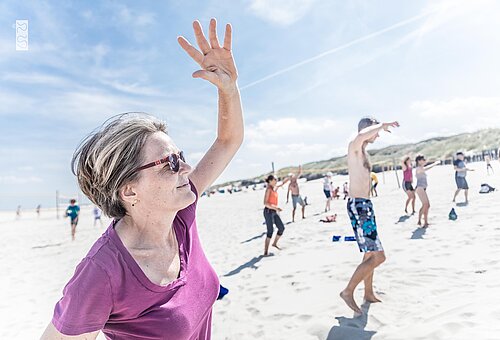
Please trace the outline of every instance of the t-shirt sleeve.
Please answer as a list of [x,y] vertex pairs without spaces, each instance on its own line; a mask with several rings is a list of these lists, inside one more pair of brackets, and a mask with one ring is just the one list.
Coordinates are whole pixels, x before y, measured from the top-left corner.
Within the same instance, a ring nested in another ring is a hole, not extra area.
[[85,333],[97,331],[102,329],[109,318],[113,305],[112,291],[108,274],[90,258],[85,258],[77,267],[73,276],[63,290],[63,296],[55,306],[52,322],[56,329],[60,332],[66,335],[79,335]]

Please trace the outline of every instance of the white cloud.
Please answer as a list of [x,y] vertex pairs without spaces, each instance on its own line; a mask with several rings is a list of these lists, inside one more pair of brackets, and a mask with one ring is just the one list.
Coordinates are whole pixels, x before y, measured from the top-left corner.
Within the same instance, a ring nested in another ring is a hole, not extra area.
[[248,125],[246,133],[247,139],[254,140],[267,139],[271,138],[280,140],[287,137],[292,137],[292,140],[296,138],[301,138],[305,136],[331,132],[333,132],[333,129],[338,128],[338,124],[334,121],[329,119],[314,118],[302,119],[283,117],[285,118],[273,119],[268,119],[262,120],[254,124]]
[[262,19],[279,25],[287,26],[297,21],[305,15],[306,15],[315,0],[252,0],[249,9],[256,15]]
[[66,87],[72,83],[67,80],[60,77],[46,74],[35,72],[29,73],[6,73],[2,78],[2,80],[7,81],[26,84],[41,84],[51,86],[55,86]]
[[473,131],[487,127],[496,127],[500,126],[500,97],[458,97],[446,100],[426,100],[413,102],[410,106],[410,110],[420,118],[422,122],[426,122],[430,123],[430,129],[434,126],[447,129],[451,132],[462,131]]
[[472,11],[477,9],[486,8],[494,3],[494,0],[477,0],[473,1],[465,0],[444,0],[436,2],[432,2],[424,12],[433,12],[419,28],[419,36],[422,36],[435,30],[447,22],[457,17],[457,16],[470,15]]
[[0,183],[11,184],[16,184],[35,183],[39,183],[44,181],[39,177],[33,176],[20,177],[22,176],[0,176]]
[[31,166],[19,166],[17,169],[20,171],[32,171],[35,169]]
[[344,154],[347,143],[345,132],[342,124],[333,120],[316,117],[300,118],[287,117],[275,119],[266,119],[247,125],[244,144],[239,157],[244,163],[251,164],[258,160],[260,166],[263,170],[272,161],[276,162],[278,167],[300,164],[305,162],[328,159],[334,156]]

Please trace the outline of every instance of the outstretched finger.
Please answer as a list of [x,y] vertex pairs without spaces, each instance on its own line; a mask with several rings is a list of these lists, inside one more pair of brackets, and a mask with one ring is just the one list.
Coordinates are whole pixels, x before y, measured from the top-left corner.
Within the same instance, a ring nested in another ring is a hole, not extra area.
[[226,24],[224,42],[224,44],[223,48],[230,51],[231,50],[232,42],[232,28],[230,24]]
[[216,20],[217,19],[213,18],[210,20],[209,29],[209,38],[211,46],[213,49],[218,48],[220,48],[220,46],[217,35],[216,26]]
[[205,55],[211,50],[211,48],[203,33],[202,28],[200,22],[197,20],[193,22],[193,27],[196,39],[199,47],[202,53]]
[[201,66],[203,59],[203,54],[191,45],[184,37],[180,36],[179,35],[178,40],[178,41],[180,45],[191,57],[191,58]]

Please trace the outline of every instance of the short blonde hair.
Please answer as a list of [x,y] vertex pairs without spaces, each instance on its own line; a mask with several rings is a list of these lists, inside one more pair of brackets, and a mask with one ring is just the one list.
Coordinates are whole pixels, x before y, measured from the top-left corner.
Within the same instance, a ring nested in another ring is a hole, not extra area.
[[136,181],[140,175],[135,170],[143,164],[142,150],[148,137],[157,131],[167,133],[166,123],[150,115],[143,113],[131,112],[112,117],[83,140],[75,152],[72,159],[72,171],[77,177],[79,185],[83,193],[109,217],[119,219],[125,216],[127,212],[123,203],[120,198],[119,191],[125,184]]

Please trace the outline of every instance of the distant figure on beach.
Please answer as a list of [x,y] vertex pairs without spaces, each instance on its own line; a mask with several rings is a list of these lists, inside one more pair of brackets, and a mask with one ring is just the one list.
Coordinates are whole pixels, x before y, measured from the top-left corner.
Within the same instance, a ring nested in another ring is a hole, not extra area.
[[348,182],[346,182],[343,184],[343,188],[344,200],[346,200],[349,195],[349,191],[348,186],[349,188]]
[[102,213],[100,209],[96,206],[95,205],[93,209],[94,221],[94,228],[96,225],[97,221],[99,221],[102,228],[102,221],[101,217]]
[[[223,172],[243,142],[244,130],[243,115],[232,48],[232,27],[226,24],[223,44],[219,44],[215,19],[211,19],[206,37],[198,20],[193,23],[194,35],[198,43],[198,50],[182,36],[177,38],[180,45],[200,67],[191,76],[208,81],[217,88],[218,100],[215,139],[194,169],[187,163],[183,153],[168,134],[165,122],[148,114],[133,112],[113,117],[84,140],[73,156],[72,165],[83,193],[108,216],[114,219],[107,230],[94,244],[83,260],[79,263],[73,276],[63,290],[63,297],[56,303],[52,320],[41,339],[95,339],[101,330],[107,339],[190,340],[210,340],[212,325],[212,308],[221,290],[218,276],[207,259],[200,241],[196,216],[199,197]],[[193,124],[179,124],[178,130],[193,134],[197,129]],[[192,90],[201,86],[193,84],[191,89],[187,89],[195,102],[201,94]],[[179,69],[185,62],[169,60],[171,67]],[[199,117],[206,116],[201,110]]]
[[439,160],[429,165],[426,165],[426,158],[422,155],[418,155],[415,160],[417,167],[415,173],[417,180],[416,188],[416,192],[422,204],[418,216],[418,225],[421,226],[422,225],[421,220],[423,216],[424,220],[423,228],[427,228],[429,226],[428,219],[428,215],[430,207],[430,202],[426,190],[428,186],[427,177],[426,171],[441,163]]
[[269,256],[269,247],[274,230],[274,224],[279,229],[272,245],[272,246],[280,250],[281,250],[277,244],[279,239],[283,235],[285,228],[279,214],[282,210],[278,205],[278,194],[277,190],[285,184],[290,178],[285,179],[281,184],[277,185],[277,178],[273,175],[269,175],[266,179],[267,187],[265,192],[264,201],[264,210],[263,212],[267,229],[267,233],[265,241],[264,256]]
[[373,289],[373,281],[374,269],[385,261],[385,254],[377,232],[375,215],[370,197],[371,187],[371,166],[366,149],[367,145],[374,142],[379,136],[380,131],[390,132],[389,128],[399,127],[399,122],[380,123],[373,118],[362,118],[358,124],[358,135],[349,143],[347,159],[349,176],[349,198],[347,204],[347,210],[360,252],[364,253],[362,262],[356,269],[347,286],[339,295],[351,309],[358,314],[363,313],[354,300],[354,292],[359,283],[363,280],[365,285],[364,300],[371,303],[381,302],[375,295]]
[[287,202],[288,204],[290,192],[292,196],[292,203],[293,207],[292,214],[292,222],[296,221],[295,220],[295,215],[297,204],[300,204],[302,209],[302,219],[305,219],[305,208],[306,204],[305,200],[301,197],[299,188],[298,181],[302,173],[302,166],[299,166],[298,170],[296,174],[291,173],[288,178],[290,183],[288,187],[287,196]]
[[72,240],[74,241],[75,239],[76,229],[78,222],[79,218],[80,208],[77,204],[76,206],[76,200],[71,198],[70,203],[70,204],[66,210],[65,217],[70,217],[71,231]]
[[402,168],[403,172],[403,184],[402,186],[404,191],[408,197],[405,204],[405,213],[408,214],[408,206],[411,202],[412,208],[412,215],[415,214],[415,200],[416,202],[415,190],[413,186],[413,171],[410,157],[406,156],[403,160]]
[[16,210],[16,219],[19,219],[21,216],[21,205],[18,205],[17,209]]
[[494,173],[494,172],[493,168],[491,164],[491,159],[490,155],[486,155],[485,158],[486,166],[487,170],[487,174],[489,177],[490,173],[490,169],[493,175]]
[[339,195],[340,188],[337,186],[333,191],[332,195],[332,199],[339,199],[340,197],[340,193]]
[[378,179],[375,173],[373,172],[370,173],[371,181],[371,196],[374,197],[372,196],[378,197],[378,193],[376,188],[377,188],[379,181],[378,183]]
[[40,215],[41,205],[39,205],[41,204],[37,205],[36,210],[37,216],[39,219]]
[[330,215],[326,216],[318,221],[321,221],[319,222],[327,223],[336,222],[337,214],[333,214],[335,215]]
[[453,202],[455,202],[457,197],[461,190],[464,190],[465,200],[465,204],[468,204],[468,191],[469,187],[466,178],[468,171],[474,171],[473,169],[467,168],[464,158],[464,154],[461,152],[457,152],[456,156],[456,160],[454,161],[455,179],[456,184],[457,188],[453,198]]
[[330,208],[332,197],[332,181],[331,183],[332,173],[328,172],[324,178],[323,181],[323,191],[326,197],[326,199],[325,212],[330,211],[331,207]]

